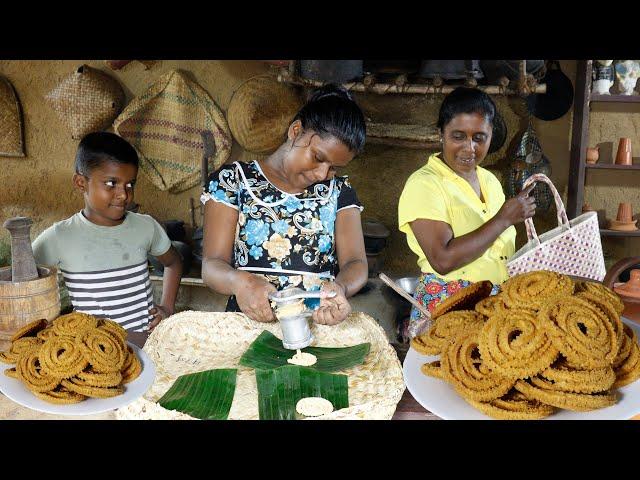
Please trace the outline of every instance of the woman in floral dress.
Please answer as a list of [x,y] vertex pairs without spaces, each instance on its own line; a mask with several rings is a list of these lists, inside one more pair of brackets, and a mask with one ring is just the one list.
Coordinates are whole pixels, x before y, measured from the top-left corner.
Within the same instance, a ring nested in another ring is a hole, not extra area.
[[226,311],[241,311],[254,320],[267,322],[275,320],[268,298],[269,293],[291,287],[297,287],[308,291],[319,290],[337,292],[334,298],[322,298],[313,313],[313,321],[324,324],[335,324],[344,320],[351,311],[347,298],[358,292],[367,281],[367,264],[360,218],[362,207],[346,176],[336,176],[337,169],[344,167],[363,149],[365,141],[365,122],[363,114],[346,90],[330,85],[317,90],[296,115],[288,129],[286,141],[265,160],[225,165],[209,176],[209,183],[202,196],[205,210],[202,276],[205,284],[218,293],[230,295]]

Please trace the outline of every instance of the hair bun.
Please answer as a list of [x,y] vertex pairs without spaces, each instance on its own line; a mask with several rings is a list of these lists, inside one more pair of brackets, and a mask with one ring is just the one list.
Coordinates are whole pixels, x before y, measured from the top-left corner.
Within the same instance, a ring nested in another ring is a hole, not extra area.
[[308,100],[308,103],[312,102],[317,101],[324,98],[329,97],[335,96],[346,100],[353,101],[353,99],[351,95],[345,88],[340,85],[330,83],[316,89],[311,95]]

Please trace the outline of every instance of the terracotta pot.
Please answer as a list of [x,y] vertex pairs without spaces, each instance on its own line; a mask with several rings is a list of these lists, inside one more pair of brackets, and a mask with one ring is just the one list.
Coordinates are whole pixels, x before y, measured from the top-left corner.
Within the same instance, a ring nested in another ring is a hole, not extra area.
[[589,164],[596,164],[599,159],[599,145],[598,147],[592,148],[587,148],[586,151],[586,162]]
[[[633,295],[636,291],[634,287],[638,288],[638,284],[634,283],[633,277],[636,278],[635,282],[638,282],[638,275],[636,272],[627,284],[618,284],[616,291],[624,303],[625,307],[622,315],[631,320],[640,323],[640,299]],[[603,284],[608,287],[614,289],[621,273],[627,269],[636,265],[640,265],[640,257],[629,257],[622,259],[611,267],[603,280]]]
[[616,157],[615,164],[622,165],[632,165],[632,153],[631,142],[630,138],[620,138]]

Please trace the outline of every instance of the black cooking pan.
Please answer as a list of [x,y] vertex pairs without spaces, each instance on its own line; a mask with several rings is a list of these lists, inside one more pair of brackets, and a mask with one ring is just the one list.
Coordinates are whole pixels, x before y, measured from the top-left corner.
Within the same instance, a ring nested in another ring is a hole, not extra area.
[[558,61],[550,60],[547,65],[547,70],[545,75],[539,82],[546,85],[546,93],[542,94],[532,94],[527,97],[527,107],[529,112],[537,118],[547,121],[555,120],[563,116],[570,110],[573,103],[574,93],[574,89],[571,81],[562,71]]

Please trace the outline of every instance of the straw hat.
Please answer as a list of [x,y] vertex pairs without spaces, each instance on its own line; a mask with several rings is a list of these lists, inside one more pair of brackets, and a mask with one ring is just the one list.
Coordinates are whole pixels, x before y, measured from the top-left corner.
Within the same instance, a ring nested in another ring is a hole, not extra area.
[[60,118],[70,129],[74,139],[78,139],[91,132],[103,130],[109,127],[124,105],[125,95],[121,86],[115,79],[103,72],[83,64],[73,73],[61,81],[59,85],[47,94],[45,98]]
[[231,152],[232,140],[227,123],[221,111],[204,89],[177,70],[172,70],[159,77],[144,93],[131,101],[113,124],[115,132],[131,143],[138,150],[142,170],[156,187],[163,191],[178,192],[191,188],[199,183],[202,160],[206,156],[209,171],[216,170],[227,160]]
[[637,220],[633,220],[632,215],[632,210],[631,203],[620,203],[619,206],[616,220],[610,220],[610,230],[627,231],[632,231],[637,230],[636,224]]
[[10,82],[5,78],[0,75],[0,124],[2,127],[0,130],[0,156],[19,157],[24,157],[23,129],[20,105],[14,89]]
[[249,79],[239,86],[232,96],[227,113],[230,128],[236,141],[247,151],[257,154],[270,154],[282,144],[291,121],[303,104],[302,100],[295,90],[284,84],[278,82],[273,75],[259,75]]

